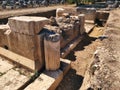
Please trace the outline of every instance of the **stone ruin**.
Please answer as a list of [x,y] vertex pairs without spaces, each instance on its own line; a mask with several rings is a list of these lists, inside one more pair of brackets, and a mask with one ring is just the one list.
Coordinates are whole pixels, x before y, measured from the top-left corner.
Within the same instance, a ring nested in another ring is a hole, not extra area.
[[97,15],[96,10],[95,8],[88,8],[78,7],[76,8],[77,14],[85,14],[85,18],[86,22],[89,21],[87,22],[92,21],[94,24],[94,22],[96,18],[96,13]]
[[106,22],[107,20],[109,15],[109,11],[99,10],[98,10],[95,8],[81,7],[77,7],[75,11],[77,11],[75,13],[77,14],[75,15],[84,14],[85,16],[85,23],[88,24],[94,24],[98,23],[102,21],[102,22]]
[[46,69],[47,70],[55,70],[59,69],[60,65],[61,51],[64,51],[65,47],[70,43],[77,38],[82,36],[83,35],[85,31],[84,26],[85,19],[84,14],[74,15],[73,16],[68,13],[64,13],[64,10],[58,10],[56,13],[56,17],[51,17],[50,19],[43,17],[24,16],[15,17],[9,18],[8,24],[6,25],[1,25],[0,28],[0,47],[2,47],[22,56],[23,56],[33,61],[34,67],[32,68],[27,67],[33,71],[37,70],[41,70],[45,65]]

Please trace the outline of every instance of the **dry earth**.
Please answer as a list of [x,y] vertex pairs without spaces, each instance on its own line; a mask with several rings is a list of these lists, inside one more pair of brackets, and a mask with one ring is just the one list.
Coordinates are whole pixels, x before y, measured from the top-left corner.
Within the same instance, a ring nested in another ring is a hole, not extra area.
[[0,19],[5,18],[7,18],[13,16],[26,15],[31,14],[32,11],[32,14],[38,13],[51,11],[52,10],[56,10],[58,8],[67,8],[65,9],[69,8],[73,8],[76,6],[74,5],[58,5],[56,6],[43,7],[33,8],[19,9],[13,10],[9,10],[5,11],[7,10],[0,11]]
[[120,90],[120,13],[120,9],[115,10],[111,11],[109,18],[107,22],[106,29],[104,33],[104,34],[109,37],[107,38],[102,41],[102,45],[101,47],[97,49],[96,55],[94,56],[93,61],[89,67],[86,72],[84,81],[82,85],[81,90]]

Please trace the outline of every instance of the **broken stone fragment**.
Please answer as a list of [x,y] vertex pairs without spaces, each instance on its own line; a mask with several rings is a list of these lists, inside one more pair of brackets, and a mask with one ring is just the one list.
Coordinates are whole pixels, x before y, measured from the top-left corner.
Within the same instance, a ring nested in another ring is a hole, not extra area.
[[61,16],[62,16],[63,12],[64,14],[65,9],[61,8],[58,8],[56,11],[56,16],[57,18]]

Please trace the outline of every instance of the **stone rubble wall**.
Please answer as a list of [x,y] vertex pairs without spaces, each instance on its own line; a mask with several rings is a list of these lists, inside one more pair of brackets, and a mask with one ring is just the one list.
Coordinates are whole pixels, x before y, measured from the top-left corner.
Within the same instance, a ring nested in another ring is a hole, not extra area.
[[94,21],[96,18],[96,9],[94,8],[86,8],[78,7],[77,9],[76,7],[77,14],[85,14],[85,20],[90,20]]

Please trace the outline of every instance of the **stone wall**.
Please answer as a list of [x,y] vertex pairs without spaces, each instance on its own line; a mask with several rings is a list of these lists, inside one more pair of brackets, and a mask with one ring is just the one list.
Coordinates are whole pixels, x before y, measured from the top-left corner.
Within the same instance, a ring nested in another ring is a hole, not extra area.
[[85,20],[90,20],[94,21],[96,18],[96,9],[94,8],[86,8],[78,7],[77,9],[76,7],[77,14],[85,14]]
[[[85,31],[84,26],[84,15],[75,16],[72,16],[68,13],[63,13],[62,16],[56,18],[54,17],[50,17],[52,18],[48,19],[44,17],[39,17],[25,16],[15,17],[9,18],[9,20],[8,25],[2,26],[1,27],[3,28],[0,28],[0,47],[3,47],[13,52],[25,57],[34,61],[35,66],[35,70],[39,70],[45,66],[47,70],[55,70],[59,68],[60,66],[60,50],[62,49],[68,44],[76,38],[81,36]],[[59,42],[57,42],[55,41],[59,39]],[[48,35],[50,40],[47,39]],[[59,38],[58,37],[59,35]],[[55,63],[52,63],[53,62]]]

